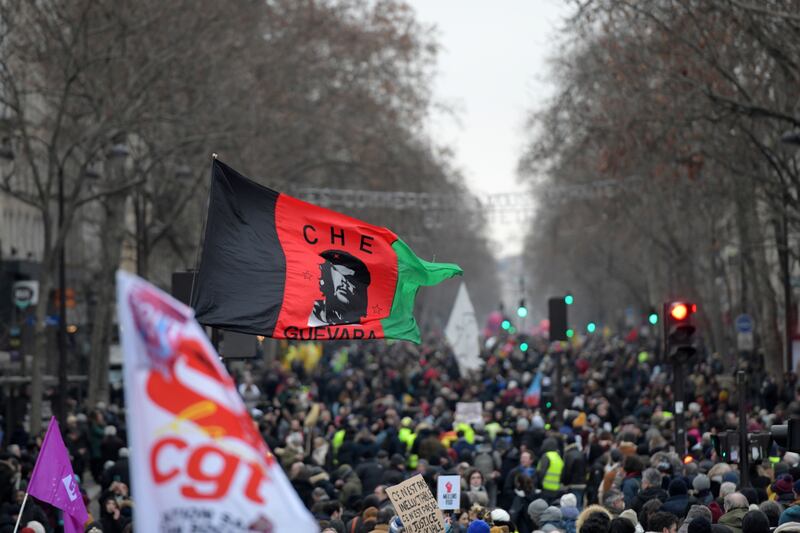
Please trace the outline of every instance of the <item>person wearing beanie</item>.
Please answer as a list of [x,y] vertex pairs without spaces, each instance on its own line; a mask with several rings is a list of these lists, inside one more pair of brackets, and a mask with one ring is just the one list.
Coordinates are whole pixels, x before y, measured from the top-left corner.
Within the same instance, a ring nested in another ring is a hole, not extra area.
[[742,533],[770,533],[770,528],[768,519],[764,513],[759,510],[753,510],[746,513],[742,521]]
[[711,492],[711,482],[708,476],[704,474],[697,474],[692,481],[692,487],[694,491],[694,496],[701,505],[706,505],[713,500],[713,496]]
[[732,470],[722,475],[722,482],[729,482],[734,483],[737,488],[739,487],[739,476],[738,472]]
[[689,507],[689,499],[687,487],[685,483],[682,479],[673,479],[670,483],[668,492],[669,496],[666,501],[662,504],[660,511],[671,513],[681,520],[686,517]]
[[579,512],[577,505],[577,499],[574,493],[566,493],[560,499],[560,508],[562,516],[562,520],[566,533],[576,533],[576,523]]
[[663,476],[661,472],[655,468],[646,468],[642,474],[642,484],[640,490],[631,503],[630,508],[635,511],[638,515],[641,511],[644,504],[653,499],[657,499],[663,502],[667,500],[668,496],[667,492],[662,487],[662,480]]
[[490,533],[491,529],[488,523],[482,520],[473,520],[469,525],[467,529],[467,533]]
[[545,500],[540,498],[535,500],[529,505],[527,510],[528,514],[532,521],[535,528],[540,528],[541,514],[547,509],[548,505]]
[[777,502],[785,506],[792,505],[795,499],[794,486],[794,480],[790,474],[784,474],[772,484],[772,490],[776,497]]
[[779,520],[779,526],[789,522],[800,522],[800,504],[795,504],[784,508],[786,509],[781,513]]
[[560,508],[553,506],[549,506],[541,515],[540,529],[546,533],[558,530],[564,530],[564,526],[562,520],[562,514]]
[[683,522],[678,531],[678,533],[688,533],[688,527],[692,520],[698,517],[701,517],[707,520],[710,528],[712,518],[711,511],[705,505],[692,505],[687,513],[686,519]]
[[46,533],[46,530],[42,523],[41,523],[37,521],[31,521],[27,523],[26,528],[28,528],[34,533]]
[[712,533],[712,525],[710,521],[706,518],[702,516],[698,516],[689,521],[687,520],[688,523],[687,528],[687,533]]
[[719,520],[724,513],[723,509],[716,500],[715,500],[707,505],[712,515],[712,526],[718,523]]

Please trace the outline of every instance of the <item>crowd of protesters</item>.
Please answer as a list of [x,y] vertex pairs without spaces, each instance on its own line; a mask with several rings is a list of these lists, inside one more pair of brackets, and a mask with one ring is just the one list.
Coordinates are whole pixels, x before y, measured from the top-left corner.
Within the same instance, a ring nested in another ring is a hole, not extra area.
[[[327,533],[404,532],[404,527],[385,489],[420,473],[435,494],[437,476],[457,474],[462,478],[460,510],[445,512],[448,533],[530,532],[601,533],[762,533],[800,529],[800,455],[772,447],[771,457],[755,462],[750,472],[751,486],[744,486],[736,466],[720,461],[712,447],[711,434],[738,427],[733,369],[713,355],[699,355],[686,382],[687,457],[674,454],[674,422],[670,367],[659,360],[644,342],[596,336],[566,345],[549,345],[540,338],[528,338],[528,350],[520,351],[520,338],[489,339],[480,370],[461,373],[455,357],[440,338],[430,336],[419,346],[403,342],[330,343],[305,350],[283,346],[275,357],[229,364],[241,394],[267,444],[273,450],[300,497]],[[107,533],[131,531],[132,506],[123,407],[101,404],[87,410],[72,400],[63,434],[92,519],[86,530]],[[749,360],[746,396],[749,431],[764,430],[800,412],[800,393],[793,373],[776,382],[756,363]],[[0,533],[13,529],[41,439],[28,435],[21,424],[3,437],[4,452],[0,460]],[[52,507],[29,498],[20,523],[34,533],[59,531],[59,517]],[[482,420],[468,423],[454,418],[457,402],[482,402]],[[561,395],[556,393],[556,357],[562,357]],[[541,373],[541,391],[528,391],[537,373]]]

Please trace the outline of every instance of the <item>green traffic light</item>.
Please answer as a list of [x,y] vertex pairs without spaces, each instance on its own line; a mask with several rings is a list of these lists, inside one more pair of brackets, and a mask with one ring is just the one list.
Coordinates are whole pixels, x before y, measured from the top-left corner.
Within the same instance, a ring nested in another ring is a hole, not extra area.
[[508,332],[511,334],[513,334],[517,331],[515,327],[512,326],[508,328]]
[[658,314],[654,313],[651,313],[648,318],[650,324],[653,325],[657,325],[658,321]]
[[501,324],[502,329],[504,330],[508,330],[511,326],[511,324],[509,320],[503,320]]
[[570,328],[566,330],[566,335],[568,338],[572,338],[574,335],[574,330]]
[[545,406],[548,410],[549,409],[552,407],[552,403],[549,401],[548,400],[545,404]]
[[564,298],[564,301],[566,305],[571,305],[574,303],[574,299],[573,295],[568,293]]
[[528,349],[529,348],[528,343],[524,342],[522,342],[519,346],[519,347],[522,352],[526,352]]
[[592,333],[594,333],[596,329],[596,324],[593,322],[589,322],[587,325],[587,332]]
[[528,313],[526,308],[523,306],[522,306],[518,308],[517,313],[520,318],[522,318],[526,317]]

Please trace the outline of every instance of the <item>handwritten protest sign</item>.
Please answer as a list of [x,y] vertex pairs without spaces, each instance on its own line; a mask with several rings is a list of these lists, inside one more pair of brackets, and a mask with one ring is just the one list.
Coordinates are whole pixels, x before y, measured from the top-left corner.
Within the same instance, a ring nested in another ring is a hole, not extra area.
[[421,475],[419,474],[409,479],[386,489],[387,494],[403,524],[407,533],[444,533],[445,529],[443,515],[437,504],[436,500]]
[[456,423],[462,422],[468,424],[473,424],[482,422],[482,406],[481,402],[457,402],[456,406],[455,421]]
[[454,510],[460,508],[460,499],[461,489],[460,476],[456,475],[450,476],[439,476],[437,482],[437,495],[439,508],[445,510]]

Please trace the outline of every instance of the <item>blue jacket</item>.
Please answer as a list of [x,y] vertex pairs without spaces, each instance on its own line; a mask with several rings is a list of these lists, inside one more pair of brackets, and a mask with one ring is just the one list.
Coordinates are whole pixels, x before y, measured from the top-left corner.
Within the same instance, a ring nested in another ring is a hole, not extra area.
[[784,510],[779,519],[779,526],[787,522],[800,522],[800,505],[793,505]]

